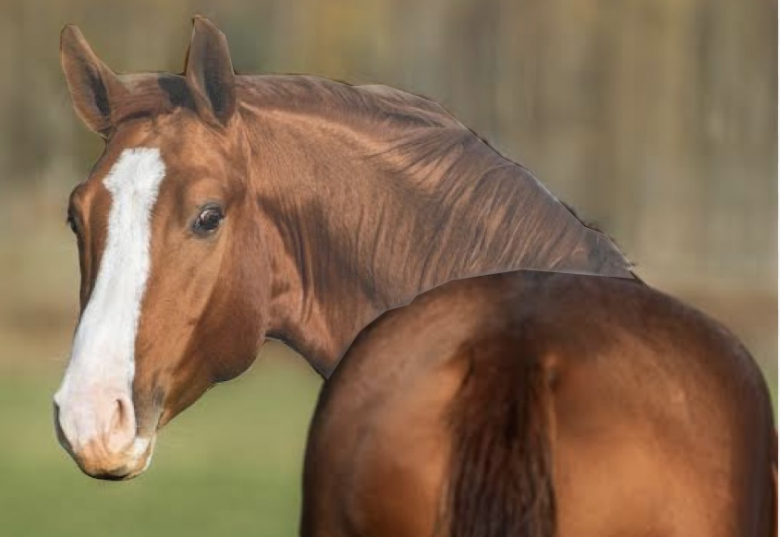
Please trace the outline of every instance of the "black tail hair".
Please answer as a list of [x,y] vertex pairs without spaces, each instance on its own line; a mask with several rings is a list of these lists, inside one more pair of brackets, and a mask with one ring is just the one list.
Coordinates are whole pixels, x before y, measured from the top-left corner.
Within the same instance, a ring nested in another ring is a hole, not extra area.
[[448,490],[448,511],[446,515],[450,537],[551,537],[555,535],[556,519],[549,434],[549,391],[539,357],[522,339],[503,335],[467,343],[459,352],[467,364],[467,371],[460,389],[452,403],[450,418],[452,445]]

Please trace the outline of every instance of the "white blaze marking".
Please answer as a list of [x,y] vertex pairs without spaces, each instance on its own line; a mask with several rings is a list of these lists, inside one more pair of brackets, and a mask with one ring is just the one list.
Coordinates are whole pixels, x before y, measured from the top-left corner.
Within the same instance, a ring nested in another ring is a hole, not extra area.
[[132,404],[132,387],[134,375],[134,348],[142,301],[150,268],[151,213],[166,170],[158,148],[137,148],[124,151],[103,181],[112,198],[108,221],[108,234],[95,285],[74,337],[71,359],[55,399],[60,409],[60,425],[74,450],[97,438],[104,437],[112,425],[119,399],[124,402],[132,428],[128,427],[105,447],[120,450],[134,443],[132,451],[144,451],[149,439],[135,439],[135,420]]

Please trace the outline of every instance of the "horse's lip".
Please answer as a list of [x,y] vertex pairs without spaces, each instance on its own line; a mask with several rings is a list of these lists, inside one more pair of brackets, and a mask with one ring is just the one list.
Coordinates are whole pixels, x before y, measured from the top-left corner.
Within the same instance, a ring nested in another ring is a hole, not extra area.
[[127,465],[121,466],[114,469],[106,470],[91,470],[79,464],[79,466],[83,473],[92,478],[101,480],[112,481],[123,481],[131,479],[143,473],[146,465],[135,465],[131,467]]
[[120,459],[116,465],[96,467],[77,456],[74,458],[82,472],[88,476],[97,479],[111,481],[124,481],[132,479],[144,473],[150,466],[156,442],[156,434],[148,437],[137,437],[131,447],[125,451],[125,456],[119,455]]
[[101,472],[93,474],[86,474],[95,479],[110,481],[122,481],[131,479],[135,477],[141,473],[139,472],[120,472],[113,471],[109,472]]
[[[115,470],[107,471],[102,471],[94,473],[90,473],[85,470],[84,471],[88,476],[96,479],[110,481],[127,481],[139,476],[149,467],[146,463],[128,471],[127,467],[122,467]],[[151,455],[147,458],[150,459]]]

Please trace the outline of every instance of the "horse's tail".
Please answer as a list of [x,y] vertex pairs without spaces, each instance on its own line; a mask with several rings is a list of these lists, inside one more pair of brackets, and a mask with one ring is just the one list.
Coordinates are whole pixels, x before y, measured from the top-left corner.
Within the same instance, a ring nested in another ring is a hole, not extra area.
[[549,432],[550,420],[549,390],[540,361],[541,354],[535,352],[532,345],[522,339],[501,334],[497,337],[469,343],[462,348],[458,357],[463,359],[467,370],[462,384],[452,403],[450,418],[452,441],[448,487],[447,521],[450,537],[552,537],[555,533],[556,520]]

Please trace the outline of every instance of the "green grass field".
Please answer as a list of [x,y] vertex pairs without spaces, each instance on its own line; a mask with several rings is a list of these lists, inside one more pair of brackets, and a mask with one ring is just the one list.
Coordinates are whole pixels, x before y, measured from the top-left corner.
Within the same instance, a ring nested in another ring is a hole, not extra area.
[[153,537],[245,535],[279,537],[297,535],[303,455],[306,432],[321,382],[304,361],[278,345],[270,344],[253,369],[242,377],[214,389],[162,431],[152,465],[146,473],[130,482],[102,482],[84,476],[57,443],[52,427],[51,398],[60,380],[56,367],[46,371],[20,369],[0,374],[0,537]]
[[303,361],[277,347],[244,376],[211,391],[161,432],[152,466],[143,476],[128,482],[102,482],[84,476],[57,443],[52,427],[51,397],[59,382],[59,372],[17,371],[0,373],[0,536],[5,537],[99,537],[210,536],[245,535],[277,537],[297,535],[300,506],[301,472],[306,431],[321,381]]
[[129,482],[102,482],[84,476],[56,442],[51,421],[51,397],[59,381],[59,372],[19,371],[0,375],[0,423],[3,429],[0,444],[0,537],[126,537],[247,535],[277,537],[297,535],[303,454],[306,431],[321,381],[300,358],[274,344],[249,373],[209,392],[205,397],[162,431],[151,468],[142,476]]

